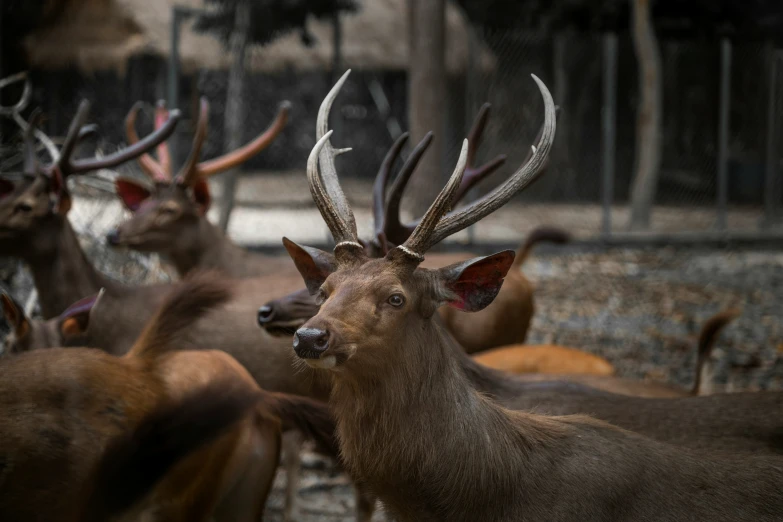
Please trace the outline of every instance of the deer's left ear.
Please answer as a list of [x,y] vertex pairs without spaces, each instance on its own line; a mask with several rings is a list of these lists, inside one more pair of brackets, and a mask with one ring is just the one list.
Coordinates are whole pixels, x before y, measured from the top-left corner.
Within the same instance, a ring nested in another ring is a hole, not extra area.
[[10,295],[4,293],[0,294],[0,299],[2,302],[3,312],[8,323],[12,327],[17,338],[23,337],[29,330],[30,326],[29,321],[25,314],[23,309],[20,304],[15,301]]
[[199,179],[193,187],[193,198],[199,209],[200,215],[205,215],[209,210],[211,203],[211,197],[208,183],[206,179]]
[[301,246],[284,237],[283,243],[290,256],[294,262],[298,270],[303,278],[307,288],[311,295],[315,294],[329,275],[337,269],[337,263],[335,257],[331,254],[312,247]]
[[104,292],[103,288],[99,293],[82,299],[72,304],[59,316],[58,325],[59,332],[61,336],[61,340],[64,344],[69,340],[85,334],[88,330],[91,316],[99,301]]
[[511,249],[488,256],[469,260],[442,268],[436,271],[441,284],[445,288],[447,296],[445,302],[451,306],[467,312],[474,312],[482,310],[490,304],[500,291],[503,281],[513,262],[515,254]]

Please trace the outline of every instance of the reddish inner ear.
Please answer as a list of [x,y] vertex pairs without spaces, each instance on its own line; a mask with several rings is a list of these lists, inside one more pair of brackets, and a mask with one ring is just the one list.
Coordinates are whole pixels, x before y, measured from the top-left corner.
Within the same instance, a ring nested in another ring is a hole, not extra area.
[[202,179],[197,182],[193,188],[193,194],[194,200],[198,206],[202,215],[206,214],[210,207],[211,203],[211,197],[208,182],[204,179]]
[[133,181],[127,179],[119,178],[115,180],[116,192],[126,207],[133,212],[137,211],[140,206],[151,194],[148,189]]
[[461,310],[473,312],[481,310],[489,305],[497,295],[501,288],[505,276],[510,268],[515,254],[511,251],[505,251],[474,261],[470,261],[456,267],[451,272],[450,277],[447,276],[446,286],[457,295],[457,299],[450,301],[449,305]]

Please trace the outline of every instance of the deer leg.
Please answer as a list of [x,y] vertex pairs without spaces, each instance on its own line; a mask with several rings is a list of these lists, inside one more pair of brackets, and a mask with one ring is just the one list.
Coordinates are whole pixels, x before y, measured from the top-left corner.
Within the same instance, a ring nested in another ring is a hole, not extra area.
[[376,496],[367,489],[365,485],[355,483],[356,505],[356,518],[357,522],[371,522],[375,507],[376,501]]
[[302,443],[302,437],[300,433],[294,431],[283,434],[283,451],[284,455],[283,459],[286,472],[286,486],[284,512],[284,522],[294,522],[297,513],[296,504],[296,499],[298,491],[300,468],[300,454]]

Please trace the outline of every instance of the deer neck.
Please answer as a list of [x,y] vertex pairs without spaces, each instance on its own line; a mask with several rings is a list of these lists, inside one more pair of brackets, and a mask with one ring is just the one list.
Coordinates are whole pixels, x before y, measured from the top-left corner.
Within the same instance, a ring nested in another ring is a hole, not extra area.
[[[488,504],[507,488],[517,490],[526,479],[519,472],[526,469],[526,452],[519,449],[529,446],[528,437],[535,437],[535,421],[531,419],[532,432],[528,433],[517,425],[497,406],[475,390],[452,353],[451,339],[430,321],[431,328],[409,328],[400,345],[384,352],[392,359],[384,372],[362,372],[361,378],[346,364],[346,369],[335,373],[330,404],[335,415],[342,454],[346,464],[356,478],[367,483],[399,520],[479,520],[488,512],[504,508]],[[427,349],[415,350],[405,343],[420,343]],[[464,484],[472,485],[467,492]]]
[[114,286],[113,282],[95,269],[88,259],[81,247],[76,234],[67,218],[55,215],[33,238],[28,248],[24,251],[22,258],[30,266],[44,318],[50,318],[56,316],[77,300],[89,295],[99,292],[101,288]]
[[215,270],[233,277],[245,277],[257,275],[257,270],[255,271],[249,266],[252,262],[250,253],[233,243],[219,228],[208,221],[205,216],[200,218],[193,234],[187,234],[174,243],[176,246],[166,253],[174,265],[179,275],[183,276],[194,270]]

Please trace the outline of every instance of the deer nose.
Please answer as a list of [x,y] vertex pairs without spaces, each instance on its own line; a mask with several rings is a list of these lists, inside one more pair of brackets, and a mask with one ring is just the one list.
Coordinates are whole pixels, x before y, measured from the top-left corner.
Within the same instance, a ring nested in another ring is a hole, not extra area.
[[293,346],[296,353],[300,358],[311,359],[319,359],[322,354],[329,348],[329,332],[323,330],[312,328],[301,328],[296,331],[293,340]]
[[115,229],[115,230],[110,231],[106,236],[106,240],[109,245],[117,246],[120,242],[120,238],[119,231]]
[[272,321],[275,317],[275,309],[271,302],[262,306],[258,309],[258,313],[257,318],[258,322],[262,327]]

